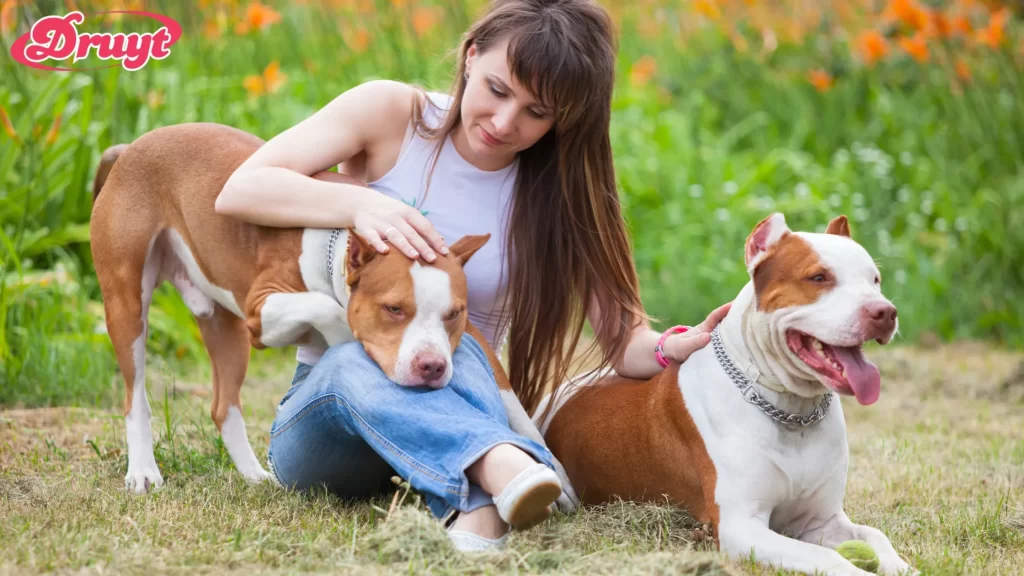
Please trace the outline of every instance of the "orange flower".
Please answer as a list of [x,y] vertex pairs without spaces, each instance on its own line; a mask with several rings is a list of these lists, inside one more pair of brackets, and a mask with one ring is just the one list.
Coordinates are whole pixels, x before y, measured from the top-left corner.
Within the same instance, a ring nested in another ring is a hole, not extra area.
[[6,110],[3,106],[0,106],[0,121],[3,125],[4,130],[7,135],[17,142],[22,142],[16,131],[10,119]]
[[824,70],[820,69],[816,69],[808,71],[808,81],[820,92],[825,92],[831,89],[834,84],[834,79],[831,74]]
[[953,18],[951,24],[953,33],[964,36],[969,36],[972,32],[972,27],[969,18],[963,15],[958,15]]
[[418,6],[413,10],[412,19],[412,26],[417,36],[422,37],[431,31],[439,20],[437,12],[433,8],[422,6]]
[[978,31],[975,38],[978,43],[986,45],[992,48],[996,48],[1004,41],[1005,37],[1004,27],[1011,14],[1007,8],[1003,8],[991,15],[989,23],[987,27]]
[[281,17],[280,13],[268,6],[264,5],[257,1],[254,1],[247,5],[245,14],[242,21],[237,24],[235,30],[236,34],[245,34],[254,30],[262,30],[280,21]]
[[931,19],[930,24],[927,30],[929,35],[934,37],[945,38],[951,37],[954,31],[950,19],[940,11],[936,10],[931,13]]
[[860,35],[856,41],[856,46],[861,56],[868,65],[872,65],[886,56],[889,51],[889,44],[883,35],[879,32],[875,30],[867,30]]
[[250,75],[244,79],[243,85],[252,98],[264,94],[277,92],[287,79],[286,75],[280,72],[280,67],[278,61],[273,61],[266,67],[261,75]]
[[883,17],[888,20],[899,20],[918,31],[923,30],[928,26],[930,18],[929,11],[915,0],[890,0],[883,12]]
[[720,8],[715,0],[693,0],[693,9],[698,13],[710,19],[715,20],[721,17],[721,12]]
[[639,87],[645,86],[655,75],[657,71],[657,62],[652,56],[646,55],[638,59],[633,65],[630,72],[630,78],[633,85]]
[[360,26],[349,34],[346,34],[347,43],[352,50],[356,53],[361,53],[366,51],[370,43],[370,39],[368,31],[364,27]]
[[911,38],[899,38],[899,45],[918,62],[927,62],[930,58],[930,54],[924,36],[920,32]]
[[62,114],[58,114],[53,123],[48,131],[46,136],[45,141],[47,145],[52,145],[57,139],[59,132],[62,120]]
[[964,59],[958,58],[955,63],[955,70],[957,75],[961,80],[966,81],[970,80],[972,75],[970,67]]
[[17,25],[17,5],[19,0],[3,0],[0,6],[0,33],[6,35],[14,31]]

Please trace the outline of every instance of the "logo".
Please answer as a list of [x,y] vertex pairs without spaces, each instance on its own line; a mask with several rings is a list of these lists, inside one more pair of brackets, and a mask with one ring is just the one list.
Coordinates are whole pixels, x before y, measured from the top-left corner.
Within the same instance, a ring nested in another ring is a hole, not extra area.
[[[80,33],[76,27],[85,21],[84,13],[76,11],[63,16],[47,16],[34,23],[30,31],[17,38],[11,47],[11,54],[15,61],[34,68],[57,71],[76,71],[108,68],[120,65],[127,71],[138,71],[152,59],[161,60],[170,55],[170,48],[182,35],[181,25],[171,18],[158,14],[140,11],[116,11],[100,12],[95,14],[132,14],[154,19],[163,25],[156,31],[144,33]],[[102,60],[114,60],[120,63],[92,68],[74,68],[47,66],[41,63],[49,59],[61,61],[73,58],[72,63],[87,58],[95,48],[95,56]]]

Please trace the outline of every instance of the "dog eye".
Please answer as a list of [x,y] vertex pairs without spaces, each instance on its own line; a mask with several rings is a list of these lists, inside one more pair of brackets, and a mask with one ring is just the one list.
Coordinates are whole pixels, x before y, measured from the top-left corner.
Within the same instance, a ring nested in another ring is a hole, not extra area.
[[390,313],[393,314],[397,315],[401,313],[401,308],[398,306],[384,305],[383,308]]
[[876,276],[874,280],[874,281],[876,285],[880,285],[881,282],[880,277]]
[[445,318],[446,321],[450,321],[455,319],[459,316],[460,312],[461,311],[456,309],[456,310],[451,311]]
[[815,275],[814,275],[809,278],[810,281],[818,283],[825,282],[827,279],[825,275],[825,274],[820,273]]

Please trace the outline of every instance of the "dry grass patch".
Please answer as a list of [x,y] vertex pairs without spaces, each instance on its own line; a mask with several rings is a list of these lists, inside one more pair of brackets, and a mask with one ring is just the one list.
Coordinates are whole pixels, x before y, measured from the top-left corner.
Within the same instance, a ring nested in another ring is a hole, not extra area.
[[[776,574],[766,569],[722,562],[702,528],[679,510],[664,506],[617,503],[560,516],[530,531],[513,535],[506,550],[488,556],[464,556],[451,549],[440,526],[429,517],[416,495],[396,486],[400,504],[393,506],[392,494],[370,502],[348,502],[326,493],[295,494],[269,486],[247,486],[234,469],[208,417],[208,400],[201,377],[185,384],[155,369],[149,375],[157,460],[167,483],[161,491],[139,498],[121,489],[126,468],[123,420],[115,411],[64,408],[0,411],[0,574],[69,573],[169,574],[296,573],[437,573],[682,574],[687,575]],[[871,350],[884,375],[883,396],[872,408],[842,401],[850,432],[851,464],[846,508],[854,520],[879,527],[889,535],[899,551],[926,574],[1017,574],[1024,561],[1024,451],[1023,356],[974,345],[962,345],[925,350],[905,348]],[[254,371],[242,394],[251,439],[258,454],[265,454],[268,430],[277,401],[290,382],[290,366]]]

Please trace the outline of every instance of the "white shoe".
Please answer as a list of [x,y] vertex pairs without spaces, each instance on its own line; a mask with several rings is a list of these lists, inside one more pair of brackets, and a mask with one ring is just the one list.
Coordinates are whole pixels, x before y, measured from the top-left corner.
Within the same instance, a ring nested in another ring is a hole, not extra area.
[[524,530],[534,526],[548,518],[552,513],[552,506],[562,494],[562,487],[557,474],[544,464],[536,463],[519,474],[496,496],[492,498],[500,517],[507,523],[517,529]]
[[454,548],[461,552],[488,552],[502,549],[507,541],[508,533],[497,539],[492,539],[480,536],[466,531],[458,530],[448,530],[448,536]]

